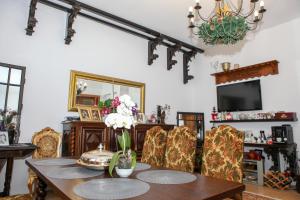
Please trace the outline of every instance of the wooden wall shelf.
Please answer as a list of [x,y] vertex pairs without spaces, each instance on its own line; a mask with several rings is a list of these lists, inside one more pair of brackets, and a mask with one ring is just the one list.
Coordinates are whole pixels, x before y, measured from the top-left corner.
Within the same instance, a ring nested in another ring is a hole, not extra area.
[[273,61],[270,61],[253,65],[239,68],[237,69],[231,70],[227,72],[223,72],[212,74],[210,75],[215,76],[216,85],[217,84],[219,84],[228,82],[235,81],[252,78],[264,76],[271,75],[279,74],[278,67],[278,63],[280,63],[276,60],[271,60]]

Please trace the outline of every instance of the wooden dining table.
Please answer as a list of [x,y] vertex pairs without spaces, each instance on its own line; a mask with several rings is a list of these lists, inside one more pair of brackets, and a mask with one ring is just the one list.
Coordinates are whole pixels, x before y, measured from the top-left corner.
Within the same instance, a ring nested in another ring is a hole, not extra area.
[[[245,189],[245,185],[242,184],[200,175],[198,172],[193,174],[198,178],[194,181],[189,183],[181,184],[155,184],[149,183],[150,189],[147,193],[130,199],[135,200],[205,200],[215,200],[229,198],[235,198],[236,196],[240,196]],[[110,178],[110,177],[107,171],[101,175],[92,178],[78,179],[59,179],[51,178],[46,176],[46,172],[52,167],[50,166],[35,165],[33,159],[27,159],[26,162],[30,169],[34,171],[37,175],[39,180],[38,182],[37,195],[36,200],[44,200],[47,194],[46,192],[46,188],[49,187],[60,197],[64,200],[84,200],[79,196],[78,196],[73,192],[73,188],[77,185],[93,179],[97,179]],[[137,174],[143,171],[134,171],[132,175],[129,178],[135,179]],[[68,166],[54,166],[57,167],[73,167],[77,165],[70,165]],[[152,168],[148,170],[153,170],[157,168]],[[117,178],[117,175],[113,176]]]

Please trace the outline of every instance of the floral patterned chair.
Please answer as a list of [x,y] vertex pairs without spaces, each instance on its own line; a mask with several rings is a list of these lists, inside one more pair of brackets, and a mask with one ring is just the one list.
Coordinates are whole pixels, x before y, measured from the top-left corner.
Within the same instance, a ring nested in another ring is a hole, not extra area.
[[150,164],[152,166],[158,167],[162,167],[164,162],[165,151],[166,145],[167,132],[160,127],[159,126],[155,126],[148,130],[145,137],[142,154],[141,162]]
[[243,176],[242,165],[244,146],[244,133],[239,131],[231,126],[226,125],[222,125],[217,128],[206,132],[204,144],[203,149],[201,174],[207,176],[218,178],[241,183]]
[[[34,152],[32,156],[33,159],[51,158],[55,158],[60,157],[61,138],[61,134],[48,127],[46,128],[45,128],[39,132],[35,133],[32,138],[32,143],[37,146],[37,148]],[[34,196],[35,189],[37,186],[37,177],[35,173],[31,170],[29,169],[28,187],[30,195]]]
[[196,142],[197,138],[196,137],[196,133],[187,127],[183,126],[180,127],[177,127],[169,132],[167,137],[167,141],[165,158],[164,167],[172,169],[184,171],[189,172],[194,172],[195,162]]

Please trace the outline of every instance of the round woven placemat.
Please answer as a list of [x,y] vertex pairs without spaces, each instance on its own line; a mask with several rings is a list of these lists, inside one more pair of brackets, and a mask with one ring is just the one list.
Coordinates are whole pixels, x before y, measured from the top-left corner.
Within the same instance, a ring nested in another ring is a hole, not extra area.
[[151,171],[147,171],[138,173],[136,177],[140,180],[151,183],[162,184],[182,184],[192,182],[196,180],[197,178],[195,175],[185,172],[170,170],[149,170]]
[[146,170],[151,168],[151,165],[144,163],[137,163],[135,169],[133,170],[137,171]]
[[96,179],[85,182],[78,185],[73,188],[73,192],[77,195],[81,197],[86,199],[93,200],[112,199],[110,200],[121,199],[132,198],[143,194],[147,192],[150,188],[149,184],[136,179],[118,178],[107,178],[103,179]]
[[105,172],[101,171],[97,171],[80,167],[68,167],[64,168],[55,168],[51,169],[46,172],[46,176],[51,177],[49,178],[64,179],[73,179],[86,178],[98,176],[103,174]]
[[35,160],[32,162],[36,165],[43,165],[52,166],[56,166],[71,165],[76,164],[76,160],[74,159],[57,158],[53,159],[43,159]]

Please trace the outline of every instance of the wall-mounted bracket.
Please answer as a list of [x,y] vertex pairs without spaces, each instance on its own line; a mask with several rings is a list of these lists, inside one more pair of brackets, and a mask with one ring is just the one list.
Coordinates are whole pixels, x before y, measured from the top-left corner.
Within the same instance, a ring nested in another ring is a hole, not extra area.
[[157,38],[148,41],[148,65],[152,65],[154,60],[158,58],[159,56],[158,54],[154,54],[154,52],[159,44],[161,44],[163,40],[161,37],[157,37]]
[[26,35],[32,36],[30,35],[32,35],[34,31],[34,27],[35,27],[37,22],[38,22],[36,18],[35,17],[35,12],[38,0],[31,0],[30,6],[28,19],[26,31]]
[[183,81],[185,85],[189,80],[190,80],[194,78],[194,76],[188,74],[189,70],[189,62],[190,62],[192,58],[194,58],[197,53],[197,52],[192,50],[192,51],[184,53],[183,54]]
[[67,25],[66,31],[65,44],[70,44],[72,40],[71,38],[73,37],[76,32],[72,27],[76,17],[78,14],[80,10],[80,7],[78,5],[74,4],[72,7],[71,12],[68,14]]
[[177,63],[177,61],[176,60],[172,60],[175,55],[175,53],[181,49],[182,45],[178,44],[175,45],[167,48],[167,69],[170,70],[173,68],[171,67]]

